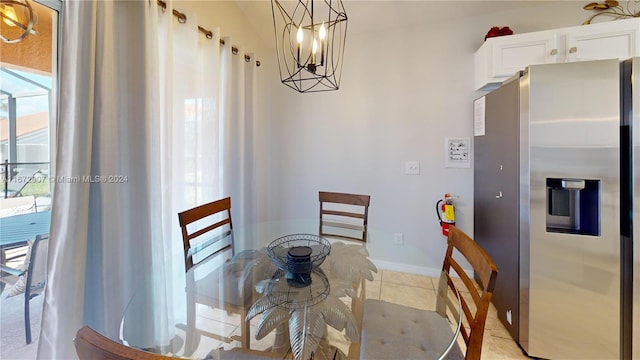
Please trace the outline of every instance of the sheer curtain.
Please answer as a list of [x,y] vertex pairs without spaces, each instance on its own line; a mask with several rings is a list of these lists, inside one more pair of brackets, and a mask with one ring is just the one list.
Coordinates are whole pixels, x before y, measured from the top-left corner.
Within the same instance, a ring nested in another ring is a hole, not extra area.
[[[232,46],[224,46],[221,52],[221,84],[222,88],[220,92],[221,103],[220,116],[223,125],[222,134],[223,166],[222,191],[232,195],[232,206],[235,210],[233,214],[235,224],[253,224],[257,221],[256,194],[256,172],[254,147],[256,134],[254,132],[256,118],[254,113],[256,97],[255,85],[256,81],[256,67],[253,61],[247,62],[243,55],[232,55]],[[242,47],[237,49],[237,54],[244,54]],[[232,39],[226,38],[224,44],[230,44]]]
[[252,140],[255,67],[229,52],[231,41],[221,48],[217,28],[211,40],[198,31],[198,18],[184,9],[188,22],[181,25],[171,13],[171,5],[164,11],[152,1],[92,1],[64,1],[62,47],[61,78],[61,103],[55,191],[52,218],[48,279],[38,353],[38,358],[64,359],[77,358],[72,340],[77,330],[86,323],[111,338],[118,338],[122,314],[133,295],[153,296],[156,303],[146,315],[159,321],[155,329],[135,329],[133,334],[140,338],[171,339],[174,330],[164,326],[173,315],[171,311],[183,288],[184,270],[177,213],[187,208],[228,195],[239,199],[236,222],[252,218],[253,189],[249,180],[252,174]]

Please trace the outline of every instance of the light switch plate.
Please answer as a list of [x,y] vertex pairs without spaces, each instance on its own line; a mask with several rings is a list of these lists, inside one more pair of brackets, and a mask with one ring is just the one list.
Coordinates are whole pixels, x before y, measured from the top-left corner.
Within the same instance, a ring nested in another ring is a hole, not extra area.
[[404,243],[404,238],[402,233],[395,233],[394,236],[394,244],[399,245],[403,245]]
[[406,161],[405,164],[405,174],[410,175],[419,175],[420,173],[420,165],[419,161]]

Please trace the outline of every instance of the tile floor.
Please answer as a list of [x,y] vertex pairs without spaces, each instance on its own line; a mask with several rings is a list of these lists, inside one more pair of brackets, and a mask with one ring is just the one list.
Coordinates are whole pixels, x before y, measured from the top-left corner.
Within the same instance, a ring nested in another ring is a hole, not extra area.
[[[374,281],[367,282],[366,289],[366,297],[383,300],[407,306],[418,308],[434,308],[438,279],[430,277],[387,270],[380,270],[374,276]],[[511,360],[524,359],[530,359],[512,339],[498,319],[495,308],[491,306],[488,316],[484,335],[482,359],[494,360],[507,359]],[[201,321],[217,321],[223,316],[225,324],[219,324],[218,328],[226,330],[227,335],[239,335],[239,316],[234,314],[226,315],[221,315],[221,310],[207,308],[202,306],[197,313],[201,316]],[[226,344],[215,340],[207,339],[205,344],[199,347],[202,351],[193,355],[200,357],[206,357],[206,349],[235,347],[240,344]],[[349,342],[344,339],[344,335],[331,330],[328,335],[331,342],[344,352],[348,354]],[[261,340],[252,339],[251,348],[265,350],[273,344],[274,334],[272,333]],[[252,335],[255,334],[255,330],[259,317],[252,319]],[[350,299],[346,298],[345,302],[350,305]]]
[[[374,276],[374,281],[367,282],[366,289],[367,298],[379,299],[419,308],[426,306],[434,306],[429,301],[435,301],[435,296],[438,279],[429,277],[386,270],[380,270]],[[495,308],[491,307],[488,317],[485,330],[482,359],[496,360],[503,359],[528,359],[519,347],[510,337],[497,318]],[[22,341],[23,332],[22,316],[12,316],[12,320],[5,316],[12,310],[8,308],[15,306],[21,314],[21,303],[12,298],[14,304],[2,298],[3,330],[8,326],[17,327],[15,338],[8,338],[9,331],[1,331],[2,359],[35,359],[36,343],[26,346]],[[203,307],[198,310],[200,322],[216,322],[215,326],[225,333],[235,335],[239,335],[239,316],[234,314],[226,315],[220,310]],[[221,347],[227,348],[238,344],[231,345],[203,337],[199,347],[200,351],[194,355],[204,359],[209,350]],[[342,334],[335,332],[330,332],[328,337],[342,350],[346,353],[349,345]],[[273,333],[260,340],[252,339],[252,348],[265,350],[273,343],[274,335]],[[257,316],[252,322],[252,334],[255,334],[255,327],[258,321]],[[35,338],[37,342],[39,324],[34,324]],[[37,303],[31,308],[39,312],[41,304]],[[19,349],[15,348],[18,344]]]
[[[373,298],[418,308],[426,306],[433,307],[428,301],[435,301],[438,278],[429,277],[386,270],[380,270],[374,277],[374,281],[367,284],[367,298]],[[483,341],[482,359],[496,360],[503,359],[515,360],[520,359],[529,359],[509,334],[497,317],[496,309],[491,305],[487,319]]]

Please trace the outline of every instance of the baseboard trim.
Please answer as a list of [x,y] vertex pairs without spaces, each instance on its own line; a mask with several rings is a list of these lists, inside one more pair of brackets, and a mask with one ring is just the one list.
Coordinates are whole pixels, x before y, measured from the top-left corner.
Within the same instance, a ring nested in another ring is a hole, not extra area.
[[370,260],[380,269],[414,274],[427,276],[434,277],[440,277],[441,268],[435,268],[427,267],[405,264],[386,261],[382,260],[372,259]]
[[[441,272],[441,268],[436,268],[419,266],[406,264],[398,263],[375,259],[369,259],[374,263],[378,269],[394,271],[414,274],[427,276],[432,277],[439,277]],[[464,269],[468,276],[473,277],[473,271],[468,269]],[[452,271],[452,274],[455,275],[455,272]]]

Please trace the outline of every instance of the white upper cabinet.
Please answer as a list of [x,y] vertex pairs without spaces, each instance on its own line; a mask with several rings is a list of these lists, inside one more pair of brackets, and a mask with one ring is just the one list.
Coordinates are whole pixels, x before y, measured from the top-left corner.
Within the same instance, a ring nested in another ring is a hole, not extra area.
[[566,45],[566,57],[565,61],[574,61],[597,60],[616,58],[622,59],[638,55],[638,32],[640,28],[640,24],[639,19],[629,19],[568,28],[570,30],[563,33]]
[[542,31],[538,32],[489,38],[474,55],[475,70],[475,86],[476,90],[486,87],[494,87],[531,64],[557,63],[558,51],[558,40],[555,31]]
[[640,19],[634,18],[544,31],[489,38],[476,52],[474,56],[475,71],[474,80],[475,90],[490,90],[498,86],[505,80],[524,69],[529,65],[561,62],[595,60],[615,58],[623,59],[635,56],[640,56]]

